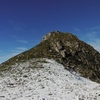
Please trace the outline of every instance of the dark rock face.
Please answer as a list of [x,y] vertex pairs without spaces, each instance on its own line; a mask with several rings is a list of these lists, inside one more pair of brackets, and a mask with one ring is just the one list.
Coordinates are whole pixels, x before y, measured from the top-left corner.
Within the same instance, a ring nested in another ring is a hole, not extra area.
[[14,57],[10,59],[6,62],[1,65],[4,66],[12,64],[16,62],[26,61],[27,60],[33,58],[48,58],[53,59],[64,65],[66,69],[71,70],[77,71],[76,72],[81,74],[81,76],[83,76],[92,80],[100,83],[100,53],[96,51],[93,47],[80,40],[74,35],[73,35],[70,33],[64,33],[57,31],[55,32],[51,32],[45,35],[39,44],[33,48],[25,52]]

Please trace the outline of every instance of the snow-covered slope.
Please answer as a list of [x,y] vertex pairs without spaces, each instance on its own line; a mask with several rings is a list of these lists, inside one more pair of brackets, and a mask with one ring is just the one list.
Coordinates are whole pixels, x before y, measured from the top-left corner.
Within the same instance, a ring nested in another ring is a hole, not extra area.
[[62,65],[58,63],[53,60],[45,59],[33,59],[23,63],[16,63],[16,64],[11,66],[12,68],[4,72],[0,73],[1,74],[0,77],[0,100],[100,100],[100,84],[98,84],[89,80],[79,76],[79,75],[74,72],[69,72],[68,70],[64,69],[63,65]]

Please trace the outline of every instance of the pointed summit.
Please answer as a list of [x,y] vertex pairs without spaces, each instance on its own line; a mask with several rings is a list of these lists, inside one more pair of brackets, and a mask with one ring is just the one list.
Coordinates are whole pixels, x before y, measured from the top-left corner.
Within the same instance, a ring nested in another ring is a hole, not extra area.
[[[42,39],[41,42],[45,41],[46,40],[50,39],[50,36],[52,38],[56,37],[54,38],[61,38],[58,36],[62,36],[60,37],[65,36],[66,35],[68,39],[69,36],[69,38],[73,37],[74,38],[78,38],[76,36],[72,34],[67,32],[65,33],[58,31],[52,31],[54,32],[50,32],[45,35]],[[65,37],[63,37],[63,38],[64,38]]]
[[50,32],[45,35],[42,39],[40,43],[36,46],[27,51],[20,54],[10,59],[1,65],[1,66],[0,70],[2,71],[8,68],[9,68],[10,65],[21,62],[24,62],[30,59],[37,58],[44,58],[53,59],[60,63],[64,65],[66,69],[75,71],[76,72],[81,74],[81,76],[83,76],[97,82],[100,82],[100,53],[96,51],[93,47],[84,42],[80,40],[74,35],[70,33],[67,32],[65,33],[57,31],[53,31],[55,32]]

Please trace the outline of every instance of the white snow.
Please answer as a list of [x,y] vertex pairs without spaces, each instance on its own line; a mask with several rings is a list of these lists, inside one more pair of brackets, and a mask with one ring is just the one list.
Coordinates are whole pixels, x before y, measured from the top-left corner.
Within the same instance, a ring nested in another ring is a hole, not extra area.
[[44,60],[39,62],[39,61],[35,59],[28,61],[27,62],[13,65],[11,70],[3,72],[1,73],[4,75],[0,76],[0,100],[100,100],[100,84],[93,82],[87,79],[82,77],[74,72],[69,72],[68,70],[64,69],[63,65],[62,65],[58,63],[53,60],[45,59],[41,59]]

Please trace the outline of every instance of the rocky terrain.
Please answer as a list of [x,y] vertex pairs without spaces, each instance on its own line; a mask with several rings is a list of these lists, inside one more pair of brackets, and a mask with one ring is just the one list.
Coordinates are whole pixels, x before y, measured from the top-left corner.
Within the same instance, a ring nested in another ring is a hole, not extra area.
[[54,31],[54,32],[47,33],[42,39],[40,43],[34,47],[29,50],[22,53],[11,58],[7,61],[1,64],[0,65],[0,100],[100,100],[100,53],[96,51],[93,47],[80,40],[74,35],[70,33],[63,33],[58,31]]
[[82,76],[92,80],[93,81],[100,83],[100,53],[96,51],[93,47],[84,42],[80,40],[74,35],[70,33],[65,33],[57,31],[52,32],[48,33],[43,37],[43,38],[39,44],[29,50],[18,55],[12,58],[0,65],[0,71],[6,70],[10,68],[10,65],[12,65],[16,63],[23,62],[24,62],[30,59],[35,58],[44,58],[53,59],[63,65],[64,65],[65,68],[70,71],[71,70],[72,70],[78,73]]
[[66,70],[64,66],[51,59],[35,58],[34,59],[28,60],[25,62],[17,63],[9,67],[11,67],[11,68],[7,70],[0,72],[0,100],[100,100],[100,84],[93,82],[87,79],[80,76],[80,75],[73,71],[70,71]]

